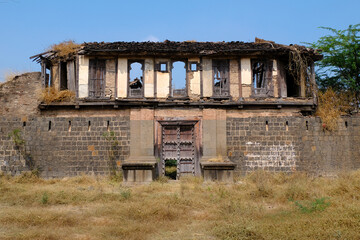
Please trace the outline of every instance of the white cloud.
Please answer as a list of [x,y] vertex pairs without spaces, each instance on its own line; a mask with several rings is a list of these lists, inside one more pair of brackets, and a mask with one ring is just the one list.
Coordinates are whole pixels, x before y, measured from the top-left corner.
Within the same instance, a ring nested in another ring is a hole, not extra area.
[[156,37],[152,35],[147,36],[144,40],[145,41],[155,42],[159,42],[160,41],[159,38]]

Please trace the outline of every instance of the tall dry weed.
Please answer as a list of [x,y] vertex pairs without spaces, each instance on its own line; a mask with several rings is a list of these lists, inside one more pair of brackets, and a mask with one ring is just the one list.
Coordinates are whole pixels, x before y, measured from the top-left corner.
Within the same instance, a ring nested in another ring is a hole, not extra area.
[[49,104],[53,102],[69,102],[75,100],[75,94],[73,91],[67,90],[58,91],[55,87],[49,87],[42,90],[40,98],[41,101],[47,103],[45,104]]
[[341,115],[345,115],[353,108],[352,104],[354,99],[354,95],[346,92],[340,93],[335,92],[333,89],[329,88],[324,92],[319,92],[319,104],[315,115],[320,117],[323,124],[323,129],[330,131],[333,131],[337,129],[338,121]]

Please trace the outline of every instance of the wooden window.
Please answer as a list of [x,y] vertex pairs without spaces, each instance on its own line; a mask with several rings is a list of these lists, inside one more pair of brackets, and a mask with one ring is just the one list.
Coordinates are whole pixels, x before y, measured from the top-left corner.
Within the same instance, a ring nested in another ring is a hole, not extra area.
[[229,89],[229,61],[227,60],[213,60],[213,95],[216,97],[228,97],[230,96]]
[[269,97],[273,96],[272,70],[273,66],[273,61],[271,60],[266,60],[252,59],[252,96],[257,97]]
[[105,60],[95,59],[91,59],[89,62],[89,97],[92,98],[103,98],[105,95],[105,75],[106,71],[105,64]]

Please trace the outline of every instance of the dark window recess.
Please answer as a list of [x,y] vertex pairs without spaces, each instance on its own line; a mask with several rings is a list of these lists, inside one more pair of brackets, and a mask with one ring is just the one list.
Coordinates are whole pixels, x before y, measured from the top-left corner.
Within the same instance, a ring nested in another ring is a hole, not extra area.
[[144,73],[144,62],[142,61],[132,61],[133,62],[129,62],[128,66],[129,66],[128,72],[129,80],[128,97],[143,97],[144,89],[144,77],[143,79]]
[[60,90],[64,90],[68,89],[68,83],[67,74],[68,76],[67,69],[67,62],[61,62],[60,65]]
[[95,59],[91,59],[89,62],[89,97],[92,98],[104,98],[105,96],[105,75],[106,71],[105,64],[105,60]]
[[271,60],[263,60],[253,59],[252,62],[252,95],[255,97],[272,97],[273,95],[273,88],[272,75],[273,61]]
[[286,96],[289,97],[300,97],[300,76],[298,76],[296,72],[294,74],[294,71],[290,71],[289,67],[290,68],[294,68],[297,66],[290,66],[288,61],[280,61],[280,65],[281,65],[284,71],[283,72],[284,81],[286,85]]
[[52,122],[50,121],[49,120],[48,131],[51,131],[52,126]]
[[179,61],[175,62],[173,62],[171,72],[171,96],[176,98],[177,97],[186,97],[187,95],[187,87],[186,66],[185,62]]
[[227,60],[213,60],[213,81],[214,85],[213,90],[213,95],[216,97],[229,97],[229,61]]

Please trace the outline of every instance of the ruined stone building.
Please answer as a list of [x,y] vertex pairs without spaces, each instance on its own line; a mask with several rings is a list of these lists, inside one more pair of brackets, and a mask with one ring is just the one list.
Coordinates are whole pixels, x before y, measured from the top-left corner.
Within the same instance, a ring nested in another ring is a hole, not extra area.
[[123,170],[125,182],[148,182],[160,175],[166,175],[166,166],[171,165],[176,169],[174,178],[189,175],[203,176],[207,179],[227,180],[232,178],[233,172],[241,174],[258,169],[289,172],[302,171],[321,173],[340,168],[358,168],[359,161],[353,159],[359,156],[359,150],[342,153],[336,151],[339,139],[344,142],[355,141],[355,136],[347,136],[349,128],[357,127],[360,122],[355,118],[349,120],[338,135],[332,137],[332,144],[327,144],[329,137],[321,128],[319,119],[310,116],[317,104],[314,63],[322,57],[317,51],[298,45],[290,46],[278,44],[256,38],[256,42],[199,42],[191,41],[88,43],[84,43],[75,52],[62,56],[59,52],[51,51],[33,56],[32,59],[41,64],[41,74],[33,81],[43,88],[51,86],[58,90],[70,90],[76,94],[75,100],[67,102],[40,102],[38,110],[11,118],[3,116],[1,123],[4,147],[0,149],[0,165],[3,171],[20,171],[27,163],[20,160],[19,154],[7,134],[10,129],[20,128],[32,160],[44,177],[70,176],[82,173],[106,174],[112,169]]

